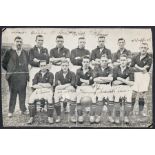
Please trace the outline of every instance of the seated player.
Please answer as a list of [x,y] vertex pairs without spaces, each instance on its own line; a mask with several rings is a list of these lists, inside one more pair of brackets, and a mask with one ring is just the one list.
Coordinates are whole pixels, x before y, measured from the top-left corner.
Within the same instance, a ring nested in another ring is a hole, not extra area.
[[57,116],[56,123],[59,123],[61,120],[61,105],[65,102],[69,104],[70,104],[70,110],[71,120],[72,122],[76,122],[75,115],[76,100],[75,85],[75,73],[69,70],[69,61],[67,60],[63,60],[61,63],[61,70],[55,74],[55,92],[54,96],[55,104],[55,108]]
[[30,82],[29,84],[31,88],[32,86],[32,81],[34,77],[34,76],[40,69],[40,61],[45,60],[46,60],[47,63],[49,63],[49,56],[47,48],[43,47],[44,38],[43,35],[37,35],[36,38],[36,45],[34,47],[30,49],[29,54],[29,62],[31,66],[30,73]]
[[76,66],[82,66],[82,58],[85,56],[90,56],[90,52],[86,49],[85,50],[85,46],[86,42],[84,37],[80,37],[78,40],[78,47],[72,50],[71,53],[71,63]]
[[124,38],[119,38],[118,40],[118,44],[119,48],[117,52],[115,54],[114,52],[113,60],[112,61],[114,66],[120,65],[120,55],[125,54],[127,55],[128,59],[128,64],[131,63],[131,51],[126,49],[125,46],[126,43]]
[[65,48],[63,44],[64,43],[64,39],[62,35],[58,35],[56,38],[56,45],[57,43],[56,47],[50,50],[50,62],[54,65],[60,66],[61,65],[61,61],[65,59],[64,58],[68,59],[69,61],[70,55],[69,49]]
[[35,76],[33,80],[33,86],[34,90],[29,99],[29,105],[30,121],[29,119],[28,124],[32,124],[34,121],[34,117],[36,113],[36,104],[38,100],[45,100],[47,103],[47,109],[48,121],[51,125],[53,123],[53,119],[54,105],[52,101],[53,91],[53,82],[54,76],[47,68],[47,66],[46,61],[40,61],[40,70],[39,72],[35,74]]
[[123,54],[123,55],[120,56],[120,65],[118,66],[113,69],[113,89],[114,99],[115,123],[118,124],[120,123],[120,112],[123,104],[124,106],[124,110],[123,114],[124,116],[124,120],[122,120],[126,123],[129,123],[129,119],[128,117],[131,111],[132,103],[132,88],[131,88],[134,84],[134,74],[133,69],[128,66],[127,63],[127,56]]
[[133,109],[135,104],[137,93],[139,93],[139,113],[141,116],[145,116],[147,115],[143,112],[145,103],[146,92],[148,91],[149,84],[150,80],[150,76],[149,72],[152,64],[152,59],[148,53],[148,44],[143,42],[142,42],[139,47],[140,53],[134,57],[133,58],[131,63],[131,67],[134,67],[135,75],[135,84],[133,90],[134,90],[133,97],[133,102],[132,111]]
[[82,66],[81,68],[77,70],[76,77],[76,81],[77,89],[76,94],[77,92],[77,105],[78,121],[79,123],[83,123],[84,122],[83,113],[83,109],[84,103],[81,103],[83,99],[84,101],[85,99],[84,100],[85,96],[88,100],[88,98],[92,99],[89,101],[91,102],[91,100],[93,105],[96,104],[95,88],[92,86],[93,82],[93,71],[89,65],[90,65],[90,62],[89,57],[85,56],[85,58],[84,56],[82,62]]
[[[108,111],[108,117],[109,121],[113,123],[114,121],[112,117],[113,109],[113,96],[112,92],[111,83],[113,79],[113,71],[111,67],[109,66],[108,65],[108,60],[107,56],[102,56],[101,59],[101,63],[100,67],[95,69],[94,72],[94,84],[96,87],[96,95],[98,99],[97,102],[95,112],[92,106],[91,118],[92,124],[95,120],[96,123],[99,123],[101,121],[101,117],[103,106],[104,104],[105,106],[105,102],[107,103]],[[96,119],[94,118],[94,114],[96,115]]]

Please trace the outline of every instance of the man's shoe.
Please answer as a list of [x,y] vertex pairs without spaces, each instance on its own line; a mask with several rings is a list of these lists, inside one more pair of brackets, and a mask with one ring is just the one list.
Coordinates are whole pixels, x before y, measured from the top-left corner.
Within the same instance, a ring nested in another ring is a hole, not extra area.
[[95,116],[90,116],[90,123],[94,123],[95,121]]
[[110,123],[114,123],[114,120],[111,115],[110,117],[109,115],[108,120]]
[[61,121],[61,120],[60,116],[57,116],[57,118],[55,122],[58,123],[62,122]]
[[54,121],[53,117],[48,117],[48,122],[49,124],[53,124],[54,122]]
[[124,122],[128,124],[129,124],[129,119],[126,115],[124,118]]
[[28,120],[27,124],[32,124],[34,121],[34,117],[30,117],[29,122]]
[[83,116],[79,116],[78,118],[78,122],[81,123],[85,122],[84,121],[84,120]]
[[13,117],[13,113],[8,113],[8,117],[10,118]]
[[100,123],[101,121],[101,116],[97,116],[95,122],[96,123]]
[[120,124],[120,120],[119,117],[116,117],[115,119],[115,123],[118,124]]
[[76,123],[76,117],[75,116],[71,116],[70,120],[72,123]]

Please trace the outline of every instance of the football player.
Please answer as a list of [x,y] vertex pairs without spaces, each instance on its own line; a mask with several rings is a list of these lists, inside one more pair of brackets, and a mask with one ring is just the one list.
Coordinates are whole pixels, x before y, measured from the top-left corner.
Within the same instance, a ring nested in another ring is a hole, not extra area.
[[35,74],[35,76],[33,80],[33,86],[34,90],[31,95],[29,99],[29,110],[30,118],[28,122],[26,123],[31,124],[34,122],[34,117],[36,113],[36,105],[38,100],[45,100],[47,103],[47,109],[48,121],[50,124],[54,123],[53,119],[54,105],[52,101],[53,91],[53,82],[54,76],[47,68],[47,66],[46,61],[42,60],[44,61],[40,61],[40,70],[39,72]]
[[65,48],[63,44],[64,44],[64,39],[62,35],[58,35],[56,38],[56,47],[50,50],[50,61],[53,65],[57,65],[59,66],[61,65],[61,61],[65,59],[63,58],[67,58],[69,61],[70,57],[70,53],[69,49]]
[[97,49],[96,47],[93,51],[92,49],[91,56],[92,65],[96,66],[94,67],[98,66],[99,62],[100,64],[100,59],[102,55],[106,55],[109,60],[110,63],[112,61],[110,61],[112,58],[111,51],[105,47],[105,36],[99,36],[98,39],[98,44]]
[[115,117],[115,123],[118,124],[120,123],[120,112],[123,105],[124,105],[124,120],[122,120],[126,123],[129,123],[129,118],[128,118],[131,111],[132,103],[132,87],[134,84],[134,73],[132,68],[127,65],[127,56],[124,54],[120,56],[120,65],[114,68],[113,71],[113,89],[114,99]]
[[[95,88],[92,86],[93,82],[93,71],[91,67],[90,66],[90,62],[89,57],[85,56],[85,58],[84,56],[82,62],[82,66],[81,68],[77,70],[76,74],[76,78],[77,92],[76,90],[77,96],[77,105],[78,121],[79,123],[83,123],[84,122],[83,111],[84,103],[82,103],[82,99],[85,103],[87,101],[86,100],[92,101],[92,104],[95,105],[96,105],[96,103]],[[87,99],[83,99],[86,97]]]
[[85,56],[90,56],[90,52],[86,49],[85,48],[86,41],[84,37],[80,37],[79,39],[78,37],[78,47],[72,50],[71,53],[71,63],[74,65],[78,66],[82,66],[82,58]]
[[70,104],[70,110],[71,120],[72,122],[76,122],[75,114],[76,100],[75,86],[75,82],[76,78],[75,77],[75,73],[69,70],[69,62],[68,60],[65,60],[61,61],[61,70],[55,74],[55,91],[54,96],[55,104],[55,108],[57,116],[56,123],[59,123],[61,120],[61,106],[64,102],[69,104],[67,105],[69,106]]
[[[112,117],[113,109],[113,95],[111,85],[111,83],[113,79],[113,71],[111,67],[109,66],[108,65],[108,60],[107,56],[102,56],[101,59],[101,64],[99,68],[94,69],[94,84],[96,87],[96,95],[98,99],[96,104],[97,106],[95,111],[96,117],[95,121],[94,119],[94,115],[92,112],[91,121],[94,122],[99,123],[101,121],[101,117],[103,106],[103,105],[107,104],[108,108],[108,117],[109,121],[113,123],[114,121]],[[93,113],[93,108],[92,111]]]
[[34,76],[40,69],[40,62],[41,60],[45,60],[47,63],[48,65],[49,61],[49,56],[47,48],[44,48],[43,45],[44,39],[43,35],[37,35],[36,38],[36,45],[32,48],[30,49],[29,54],[29,62],[31,66],[31,68],[29,72],[30,74],[30,84],[29,82],[30,87],[34,88],[32,86],[32,81],[34,77]]
[[147,115],[143,112],[144,108],[145,100],[144,100],[146,93],[148,90],[150,79],[150,74],[148,73],[151,67],[152,63],[152,59],[150,55],[148,54],[148,50],[149,48],[147,43],[143,42],[141,43],[140,44],[139,51],[140,51],[138,55],[134,56],[131,63],[131,67],[134,67],[135,75],[135,84],[133,90],[134,90],[133,99],[133,104],[132,108],[133,110],[136,99],[137,93],[139,93],[139,113],[141,116],[145,116]]
[[112,61],[114,66],[121,64],[120,63],[120,55],[125,54],[127,55],[128,59],[128,63],[131,63],[131,51],[126,49],[125,47],[126,43],[124,38],[119,38],[118,40],[118,44],[119,48],[117,52],[115,54],[114,52],[113,60]]

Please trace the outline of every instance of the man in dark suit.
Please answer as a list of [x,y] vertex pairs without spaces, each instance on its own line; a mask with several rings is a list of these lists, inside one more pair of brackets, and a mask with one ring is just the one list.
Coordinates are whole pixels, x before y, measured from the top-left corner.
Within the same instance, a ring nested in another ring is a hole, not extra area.
[[28,67],[28,55],[26,51],[22,49],[22,47],[23,41],[21,37],[17,36],[14,40],[15,44],[15,49],[11,49],[6,52],[2,62],[2,67],[3,65],[4,70],[6,70],[6,78],[8,82],[10,94],[9,106],[9,110],[8,117],[12,117],[15,109],[17,94],[19,95],[19,102],[21,113],[22,114],[27,114],[26,108],[25,104],[26,92],[27,81],[29,80]]

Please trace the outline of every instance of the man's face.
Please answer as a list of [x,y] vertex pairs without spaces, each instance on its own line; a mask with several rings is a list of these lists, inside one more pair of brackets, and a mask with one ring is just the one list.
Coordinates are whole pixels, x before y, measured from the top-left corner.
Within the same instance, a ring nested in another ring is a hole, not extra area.
[[101,49],[102,48],[105,46],[105,38],[98,38],[98,45]]
[[64,39],[62,38],[58,38],[57,37],[56,42],[58,48],[62,48],[63,47]]
[[16,39],[15,41],[15,45],[18,50],[21,50],[23,42],[22,39]]
[[108,58],[106,57],[102,57],[100,63],[102,68],[103,67],[107,67],[108,65]]
[[147,44],[141,44],[139,48],[140,49],[140,53],[143,55],[145,55],[147,53],[148,49],[148,48]]
[[119,48],[122,49],[125,47],[125,40],[119,40],[118,43]]
[[61,69],[64,70],[62,71],[66,73],[67,72],[69,68],[69,64],[66,62],[67,63],[62,63],[61,65]]
[[88,59],[83,59],[82,64],[84,68],[88,68],[89,66],[90,60]]
[[45,72],[47,70],[46,66],[47,66],[46,62],[41,62],[40,64],[40,68],[42,72]]
[[84,40],[86,39],[79,39],[78,44],[79,48],[85,48],[86,41]]
[[36,42],[37,47],[39,47],[39,48],[43,46],[43,41],[44,41],[43,37],[37,37]]
[[126,57],[120,57],[120,65],[123,67],[127,66],[127,64],[128,62]]

